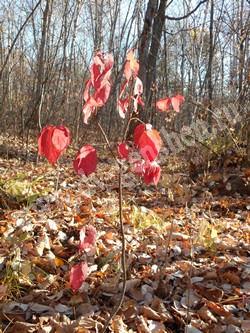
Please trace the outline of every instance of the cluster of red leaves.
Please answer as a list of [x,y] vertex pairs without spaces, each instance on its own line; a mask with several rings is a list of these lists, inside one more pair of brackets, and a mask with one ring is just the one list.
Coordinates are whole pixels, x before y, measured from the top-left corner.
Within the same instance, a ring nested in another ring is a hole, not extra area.
[[184,99],[182,95],[178,94],[177,95],[170,97],[169,97],[159,100],[156,102],[156,106],[158,110],[164,112],[168,110],[170,105],[172,104],[173,109],[177,112],[181,111],[180,110],[180,104],[184,102]]
[[[60,156],[67,148],[70,142],[70,133],[67,127],[63,126],[57,126],[49,125],[43,128],[38,138],[39,156],[45,156],[50,163],[55,167],[56,162]],[[90,145],[86,145],[81,148],[78,153],[73,163],[75,171],[79,175],[88,175],[95,171],[97,162],[97,157],[96,150]]]
[[[160,177],[161,169],[156,160],[162,145],[162,141],[158,132],[154,129],[152,129],[152,124],[140,124],[135,129],[133,139],[134,139],[132,152],[129,151],[129,147],[126,142],[122,142],[118,147],[119,156],[123,159],[125,159],[132,164],[132,170],[137,174],[142,177],[147,185],[151,183],[158,184]],[[130,105],[130,101],[133,100],[133,110],[136,114],[138,110],[138,105],[144,105],[141,96],[143,92],[143,86],[142,81],[138,78],[139,66],[138,62],[135,59],[133,49],[128,52],[124,71],[124,75],[126,79],[122,86],[118,101],[118,108],[121,118],[125,118]],[[167,111],[171,103],[175,111],[179,112],[180,103],[184,102],[184,99],[180,94],[172,97],[168,97],[158,101],[155,105],[159,111]],[[134,80],[133,96],[129,96],[122,99],[125,89]],[[134,155],[135,149],[133,148],[138,148],[140,157],[137,160]]]
[[[111,54],[107,53],[105,59],[102,53],[99,50],[94,57],[94,61],[91,67],[91,77],[87,83],[84,93],[84,99],[86,103],[83,108],[84,119],[84,123],[88,123],[88,120],[92,113],[96,108],[104,105],[108,99],[110,94],[111,85],[109,81],[111,75],[111,71],[114,62],[113,58]],[[90,93],[91,86],[94,91],[92,95]]]
[[[133,50],[131,49],[128,53],[126,62],[124,70],[124,75],[126,79],[122,86],[119,96],[118,101],[118,108],[120,117],[124,119],[126,115],[130,105],[130,101],[133,100],[133,106],[135,112],[138,108],[138,104],[144,105],[143,101],[141,100],[141,96],[143,92],[143,85],[141,80],[137,77],[139,69],[139,64],[135,59]],[[121,99],[125,91],[126,87],[128,87],[130,80],[131,82],[134,78],[135,80],[133,92],[133,96],[129,96],[125,98]]]
[[[123,142],[119,145],[118,150],[120,157],[126,159],[127,161],[132,163],[132,168],[134,172],[138,175],[142,177],[147,185],[151,183],[157,184],[160,178],[161,169],[156,160],[158,156],[160,149],[162,145],[162,141],[159,134],[156,130],[152,129],[152,125],[148,124],[140,124],[135,128],[133,139],[134,139],[133,148],[130,154],[129,148],[126,142]],[[139,152],[141,158],[137,159],[134,153],[135,152],[135,148],[137,148]]]

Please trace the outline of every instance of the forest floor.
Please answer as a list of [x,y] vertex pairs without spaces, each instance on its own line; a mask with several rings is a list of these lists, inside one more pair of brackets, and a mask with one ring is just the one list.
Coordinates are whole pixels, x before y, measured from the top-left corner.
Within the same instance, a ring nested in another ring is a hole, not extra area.
[[[208,173],[196,169],[192,163],[189,171],[183,158],[172,157],[163,167],[162,178],[158,187],[147,187],[128,171],[123,176],[123,215],[126,245],[127,287],[122,307],[114,318],[108,331],[117,333],[130,332],[170,332],[186,332],[191,333],[208,332],[219,333],[250,332],[250,184],[249,169],[242,167],[235,156],[230,155],[222,163],[223,172],[215,167]],[[55,170],[45,161],[35,162],[32,157],[29,161],[21,155],[16,157],[12,149],[0,153],[0,315],[2,332],[69,332],[101,332],[102,328],[120,297],[122,286],[122,276],[120,264],[121,250],[121,239],[119,223],[118,180],[118,170],[105,158],[100,160],[96,172],[87,179],[78,177],[75,173],[70,159],[63,159]],[[80,289],[75,293],[70,286],[70,269],[84,259],[88,264],[88,274]],[[95,246],[79,253],[79,236],[83,226],[96,228],[97,238]]]

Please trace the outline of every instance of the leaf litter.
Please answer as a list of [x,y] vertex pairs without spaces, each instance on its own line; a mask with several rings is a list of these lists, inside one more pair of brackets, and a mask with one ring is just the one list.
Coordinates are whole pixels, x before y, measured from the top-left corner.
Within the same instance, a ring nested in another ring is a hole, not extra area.
[[[58,164],[57,171],[45,164],[21,163],[17,160],[0,159],[1,170],[0,187],[1,191],[0,208],[0,299],[2,332],[100,332],[120,296],[122,282],[120,265],[121,241],[118,225],[117,168],[101,162],[94,176],[78,178],[69,164]],[[239,195],[232,197],[222,194],[213,194],[209,184],[203,179],[193,184],[183,176],[176,181],[169,176],[160,181],[157,189],[143,185],[136,179],[128,187],[124,186],[124,206],[123,212],[126,241],[126,259],[128,279],[124,302],[109,328],[113,332],[250,332],[250,262],[249,249],[250,202],[248,196]],[[73,267],[80,278],[72,289],[71,272]],[[20,174],[25,188],[29,185],[30,191],[20,191]],[[28,201],[31,192],[40,194]],[[60,175],[59,185],[56,191],[58,171]]]

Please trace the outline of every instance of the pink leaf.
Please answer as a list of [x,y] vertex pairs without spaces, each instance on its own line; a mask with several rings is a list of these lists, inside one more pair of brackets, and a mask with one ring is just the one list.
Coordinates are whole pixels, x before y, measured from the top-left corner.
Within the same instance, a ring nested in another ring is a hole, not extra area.
[[106,81],[102,83],[100,87],[94,94],[94,99],[96,102],[98,106],[103,106],[106,102],[107,101],[110,94],[111,87],[111,83],[110,85],[109,81]]
[[129,96],[128,98],[126,98],[122,100],[118,100],[118,108],[120,117],[124,119],[128,110],[130,100]]
[[124,70],[124,74],[126,78],[127,81],[129,81],[132,73],[130,65],[130,61],[127,60],[125,64]]
[[143,84],[141,80],[137,77],[136,78],[134,88],[134,95],[141,95],[143,92]]
[[54,129],[52,137],[52,144],[56,149],[60,151],[64,151],[68,146],[70,142],[70,133],[68,129],[64,126],[58,126],[54,128]]
[[180,108],[180,104],[184,102],[184,99],[182,95],[178,94],[177,95],[170,97],[165,98],[157,101],[156,103],[156,107],[159,111],[163,111],[163,112],[168,110],[170,105],[172,104],[173,109],[177,112],[179,112],[180,111],[179,106]]
[[171,104],[171,99],[172,98],[168,97],[157,101],[156,104],[156,106],[159,111],[163,111],[163,112],[168,110],[168,109]]
[[121,89],[119,96],[119,98],[120,100],[122,96],[124,92],[124,91],[127,86],[129,82],[130,81],[125,81],[122,86]]
[[102,74],[103,78],[103,80],[109,80],[111,75],[111,70],[113,66],[114,62],[113,56],[109,53],[107,53],[105,58],[104,59],[104,69]]
[[82,262],[81,264],[73,266],[71,269],[70,274],[70,285],[72,289],[74,292],[78,291],[82,284],[86,279],[87,277],[88,267],[86,262]]
[[95,54],[94,58],[94,62],[91,67],[91,82],[94,88],[97,90],[101,87],[101,82],[109,80],[111,73],[111,69],[114,63],[113,56],[109,53],[106,54],[106,57],[104,57],[101,51],[99,51]]
[[88,234],[86,237],[85,230],[85,226],[81,229],[80,234],[80,238],[79,251],[83,251],[86,249],[88,249],[94,247],[96,242],[96,229],[92,226],[90,225],[88,228]]
[[136,103],[142,105],[144,105],[144,103],[141,99],[140,95],[138,95],[136,99]]
[[182,95],[178,94],[176,95],[171,97],[171,101],[173,108],[176,112],[179,112],[180,110],[180,104],[184,102],[185,101]]
[[82,175],[84,174],[87,176],[93,172],[95,171],[97,162],[97,154],[95,149],[90,145],[86,145],[81,148],[76,157],[73,164],[75,170],[78,175]]
[[127,54],[127,58],[124,71],[124,74],[127,80],[130,80],[132,74],[134,74],[133,77],[136,77],[138,74],[139,68],[139,64],[136,60],[134,56],[134,53],[132,48],[131,50],[129,50]]
[[[113,58],[111,54],[107,53],[105,58],[100,50],[94,55],[94,61],[91,67],[91,78],[87,83],[84,92],[84,99],[86,103],[83,108],[84,122],[87,124],[90,117],[92,113],[96,108],[104,105],[108,99],[110,94],[111,86],[110,82],[108,81],[111,75],[111,71],[113,64]],[[92,86],[93,92],[90,96],[90,89]]]
[[136,60],[134,54],[133,49],[132,49],[128,51],[127,56],[127,61],[131,62],[130,63],[130,67],[131,69],[134,73],[134,79],[138,74],[139,68],[139,64]]
[[145,169],[145,161],[143,160],[138,160],[134,162],[133,169],[136,174],[140,176],[143,176]]
[[82,111],[84,115],[84,123],[88,124],[88,120],[91,115],[91,114],[96,107],[100,107],[104,105],[106,102],[109,96],[111,87],[110,83],[107,81],[105,81],[105,84],[102,84],[99,89],[95,92],[93,98],[91,95],[89,98],[86,102],[84,106]]
[[141,95],[143,92],[143,85],[141,80],[137,77],[136,77],[134,89],[134,111],[137,112],[138,108],[138,104],[143,105],[144,105],[143,101],[141,99]]
[[127,86],[129,81],[125,81],[122,86],[121,89],[118,100],[118,108],[120,117],[124,119],[128,110],[130,99],[130,97],[124,98],[126,99],[121,99],[122,96],[126,87]]
[[89,80],[86,85],[84,92],[84,96],[83,94],[85,102],[87,102],[90,97],[89,90],[89,89],[91,86],[92,85],[91,80]]
[[88,123],[88,119],[89,119],[95,106],[93,106],[93,101],[91,101],[92,97],[85,103],[85,104],[82,110],[84,117],[84,123],[86,124]]

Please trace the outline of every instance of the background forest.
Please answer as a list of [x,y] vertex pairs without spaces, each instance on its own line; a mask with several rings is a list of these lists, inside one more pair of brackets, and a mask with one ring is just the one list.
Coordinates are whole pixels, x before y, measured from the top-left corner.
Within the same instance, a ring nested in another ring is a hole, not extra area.
[[[142,98],[145,103],[141,117],[145,121],[149,121],[158,129],[165,127],[169,130],[179,131],[183,126],[189,126],[200,119],[202,130],[208,130],[210,139],[218,136],[218,132],[213,133],[213,128],[221,124],[220,129],[230,129],[231,140],[237,138],[237,142],[246,144],[247,140],[250,155],[249,130],[249,93],[250,59],[249,37],[250,21],[249,0],[193,1],[195,0],[123,0],[119,1],[107,0],[41,0],[37,2],[31,0],[15,1],[0,0],[0,102],[1,114],[0,129],[2,133],[9,133],[27,138],[31,132],[37,134],[42,127],[50,123],[58,124],[63,120],[73,134],[73,138],[77,144],[80,137],[94,136],[90,126],[83,126],[82,117],[83,94],[92,57],[97,50],[111,53],[114,57],[114,66],[112,74],[112,93],[104,109],[99,115],[102,125],[110,137],[114,137],[121,125],[117,109],[117,101],[123,74],[123,68],[128,50],[134,48],[139,60],[140,68],[139,76],[144,84],[144,92]],[[180,93],[185,97],[183,112],[166,123],[165,115],[161,116],[155,109],[155,100]],[[230,112],[229,116],[223,111],[226,107]],[[198,135],[191,130],[190,135]]]

